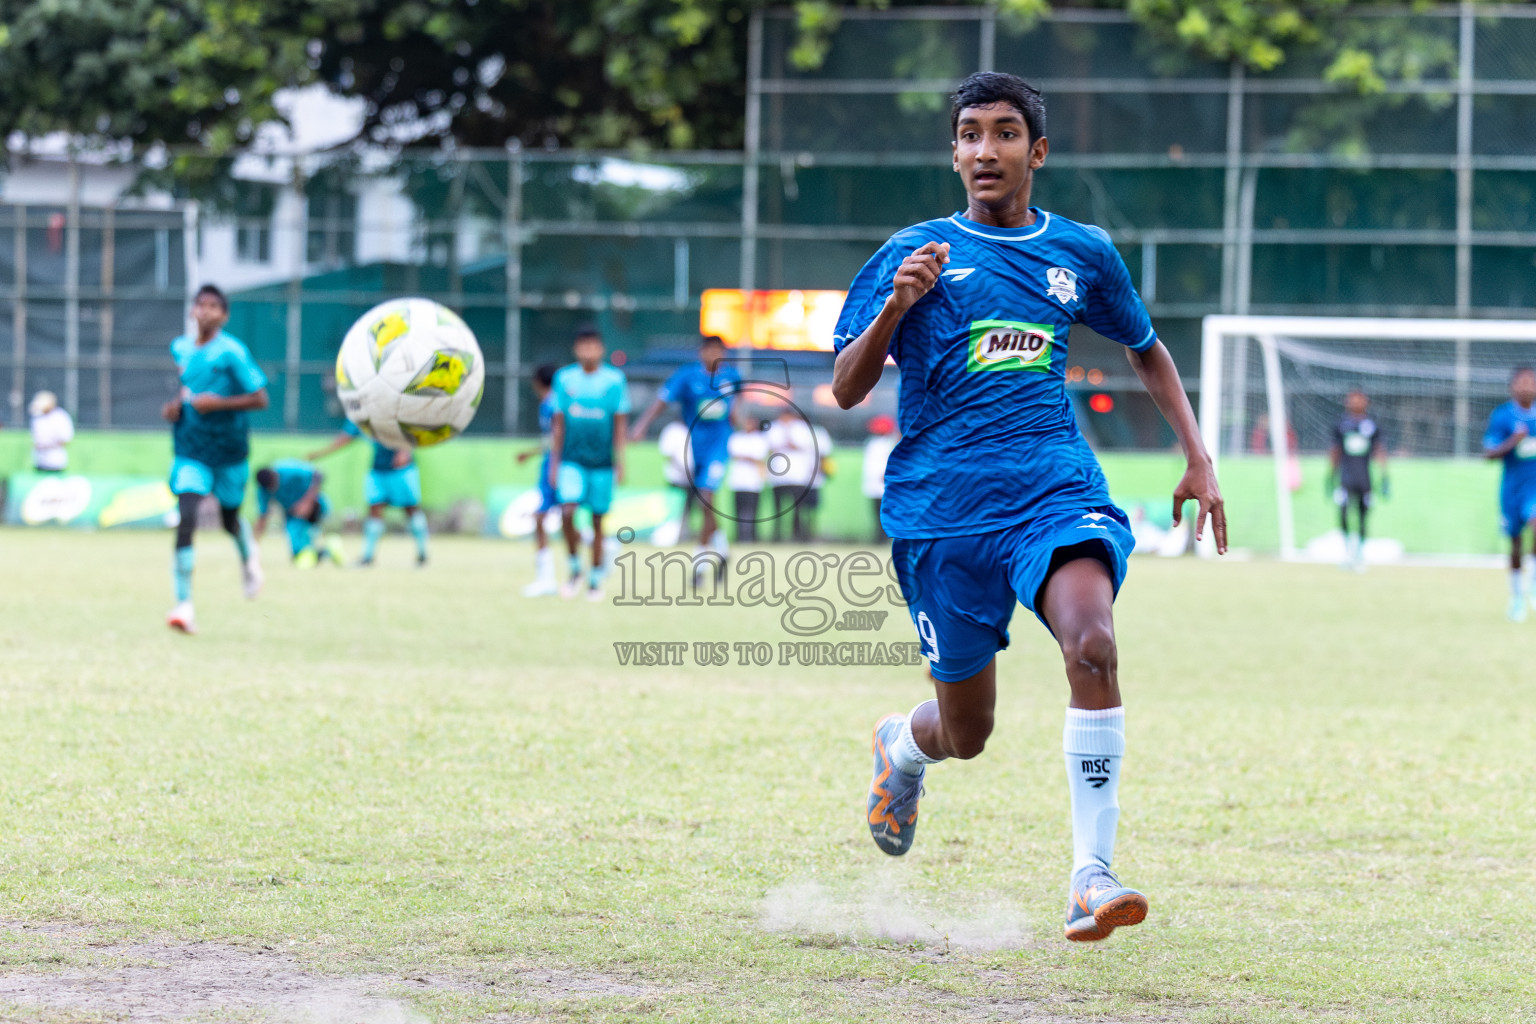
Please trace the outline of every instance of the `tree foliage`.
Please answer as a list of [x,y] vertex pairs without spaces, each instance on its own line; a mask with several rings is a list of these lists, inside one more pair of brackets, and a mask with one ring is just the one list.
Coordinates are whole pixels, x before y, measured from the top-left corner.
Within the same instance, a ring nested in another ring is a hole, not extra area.
[[[449,137],[469,145],[498,146],[514,138],[527,145],[553,144],[604,147],[639,145],[669,148],[734,148],[742,143],[748,24],[754,11],[773,8],[791,13],[797,30],[790,62],[806,69],[820,65],[843,5],[823,0],[470,0],[375,0],[324,40],[316,72],[332,87],[368,101],[365,136],[378,141]],[[862,7],[932,6],[935,0],[849,0]],[[1046,10],[1046,0],[1005,0],[1005,8],[1024,15]],[[977,0],[937,0],[959,7]]]
[[[365,102],[364,139],[397,144],[444,142],[478,146],[527,145],[735,148],[742,140],[748,21],[755,10],[772,7],[791,12],[796,29],[790,62],[811,69],[823,61],[842,7],[827,0],[62,0],[0,0],[0,131],[35,135],[56,131],[138,143],[196,143],[217,154],[247,143],[256,126],[279,118],[273,99],[282,88],[318,83]],[[1259,72],[1277,69],[1301,52],[1323,57],[1327,77],[1363,96],[1383,93],[1392,80],[1414,80],[1455,59],[1454,46],[1402,18],[1344,19],[1364,5],[1346,0],[1081,0],[1099,7],[1125,6],[1154,38],[1195,59],[1239,63]],[[1028,20],[1049,11],[1050,0],[999,0],[1004,15]],[[936,0],[854,0],[861,6],[933,5]],[[981,0],[937,0],[957,7]]]
[[322,34],[331,15],[351,5],[340,0],[0,0],[0,132],[35,136],[58,131],[105,139],[126,139],[136,142],[197,143],[224,151],[249,139],[257,125],[278,118],[272,99],[279,89],[311,76],[310,40]]
[[[1237,62],[1256,72],[1276,71],[1296,53],[1309,51],[1328,60],[1323,78],[1348,85],[1364,95],[1383,92],[1389,79],[1416,81],[1449,62],[1454,68],[1455,51],[1444,36],[1420,29],[1410,13],[1429,6],[1421,1],[1408,7],[1344,0],[1127,0],[1128,11],[1152,33],[1210,60]],[[1372,17],[1349,18],[1364,10]]]

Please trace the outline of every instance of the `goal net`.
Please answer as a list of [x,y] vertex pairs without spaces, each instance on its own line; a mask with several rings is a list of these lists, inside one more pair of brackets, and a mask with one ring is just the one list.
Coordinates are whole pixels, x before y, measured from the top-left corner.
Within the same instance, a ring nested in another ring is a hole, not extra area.
[[1203,437],[1217,464],[1228,508],[1232,547],[1277,552],[1283,559],[1330,560],[1344,556],[1338,514],[1329,485],[1329,454],[1347,393],[1358,388],[1371,400],[1369,413],[1386,441],[1390,493],[1378,495],[1369,517],[1367,561],[1389,561],[1408,556],[1485,556],[1502,551],[1497,502],[1499,467],[1481,458],[1482,439],[1490,411],[1507,399],[1511,370],[1518,365],[1536,366],[1536,321],[1252,316],[1209,315],[1203,321],[1200,418]]

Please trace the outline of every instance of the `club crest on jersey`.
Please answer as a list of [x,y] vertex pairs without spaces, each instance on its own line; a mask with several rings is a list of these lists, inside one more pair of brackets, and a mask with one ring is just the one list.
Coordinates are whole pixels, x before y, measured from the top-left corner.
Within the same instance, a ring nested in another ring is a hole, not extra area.
[[1078,300],[1077,285],[1078,278],[1075,272],[1063,267],[1052,267],[1045,272],[1048,286],[1047,293],[1064,305]]
[[999,320],[972,321],[970,328],[970,349],[968,363],[968,371],[1015,370],[1044,372],[1050,369],[1054,342],[1054,327],[1050,325]]

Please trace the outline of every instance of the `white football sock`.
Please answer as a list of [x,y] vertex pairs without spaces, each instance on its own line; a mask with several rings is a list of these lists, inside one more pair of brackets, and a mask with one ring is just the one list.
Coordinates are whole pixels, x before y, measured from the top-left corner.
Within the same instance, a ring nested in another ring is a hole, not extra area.
[[1119,814],[1118,783],[1125,745],[1123,707],[1100,710],[1067,708],[1063,745],[1071,798],[1074,856],[1073,874],[1090,863],[1111,866]]
[[554,580],[555,576],[555,569],[553,551],[548,547],[536,550],[536,577],[539,581]]
[[1509,583],[1512,596],[1523,597],[1529,592],[1529,585],[1527,576],[1523,569],[1510,569],[1509,574]]
[[913,735],[911,724],[912,718],[924,704],[937,702],[927,701],[916,706],[904,721],[900,733],[888,749],[892,765],[905,774],[914,776],[922,773],[925,765],[939,762],[945,758],[928,756],[917,744]]

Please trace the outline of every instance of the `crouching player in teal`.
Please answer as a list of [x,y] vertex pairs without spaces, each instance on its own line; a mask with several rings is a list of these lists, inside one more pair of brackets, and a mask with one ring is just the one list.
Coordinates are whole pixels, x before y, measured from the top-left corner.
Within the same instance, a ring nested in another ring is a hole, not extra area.
[[1512,371],[1509,387],[1511,400],[1492,411],[1483,441],[1485,458],[1503,463],[1500,497],[1501,520],[1504,532],[1510,540],[1510,595],[1507,616],[1511,621],[1524,621],[1532,598],[1530,576],[1522,567],[1522,537],[1528,527],[1536,529],[1536,369],[1521,366]]
[[[422,496],[419,471],[410,448],[392,449],[375,440],[371,466],[364,481],[364,499],[370,510],[363,526],[364,544],[359,567],[373,566],[378,542],[385,532],[383,516],[387,506],[404,509],[410,532],[416,544],[418,568],[426,565],[428,554],[428,525],[426,515],[421,506]],[[362,430],[349,420],[335,439],[325,448],[308,456],[312,462],[348,445],[362,436]]]
[[586,596],[593,601],[602,600],[606,570],[602,518],[610,509],[615,483],[623,483],[625,430],[631,407],[626,378],[622,371],[604,362],[605,346],[596,329],[584,328],[578,331],[573,346],[577,362],[560,369],[553,378],[554,413],[551,426],[551,450],[547,480],[554,486],[562,506],[562,526],[569,556],[569,574],[560,592],[564,598],[574,597],[581,584],[580,537],[574,522],[577,505],[587,505],[592,517],[592,558]]
[[258,540],[264,536],[267,520],[273,503],[282,510],[294,564],[301,568],[312,568],[324,557],[340,565],[342,561],[338,537],[321,535],[322,525],[331,508],[321,489],[324,474],[309,463],[294,459],[282,459],[256,471],[258,515],[254,533]]
[[1145,919],[1149,901],[1110,871],[1119,812],[1118,787],[1125,740],[1112,610],[1134,542],[1125,514],[1112,504],[1102,471],[1080,432],[1064,386],[1069,331],[1078,322],[1125,346],[1131,364],[1177,435],[1188,467],[1173,493],[1175,523],[1186,500],[1198,501],[1197,537],[1209,514],[1218,550],[1225,549],[1225,517],[1217,482],[1177,371],[1107,234],[1029,206],[1033,173],[1047,158],[1042,96],[1014,75],[979,72],[961,83],[952,106],[953,164],[969,196],[965,211],[898,231],[860,271],[850,288],[835,333],[834,396],[844,410],[855,406],[878,384],[888,353],[900,368],[900,441],[887,463],[881,525],[892,539],[894,564],[938,697],[877,723],[866,816],[874,841],[886,854],[903,855],[912,844],[926,765],[980,754],[993,728],[998,651],[1007,648],[1013,607],[1020,602],[1039,618],[1060,645],[1070,690],[1063,744],[1070,794],[1074,855],[1065,925],[1067,939],[1090,942]]
[[267,380],[242,342],[221,330],[228,319],[228,302],[222,290],[206,284],[195,295],[192,311],[196,333],[175,338],[169,347],[180,372],[180,395],[164,404],[161,416],[172,424],[174,458],[169,483],[178,500],[179,519],[176,534],[173,577],[176,604],[167,617],[167,625],[189,635],[196,630],[190,585],[195,561],[193,541],[199,507],[204,497],[212,494],[219,504],[221,523],[234,540],[241,564],[245,597],[254,599],[261,589],[262,575],[257,548],[247,523],[240,515],[248,476],[249,428],[247,413],[268,408]]

